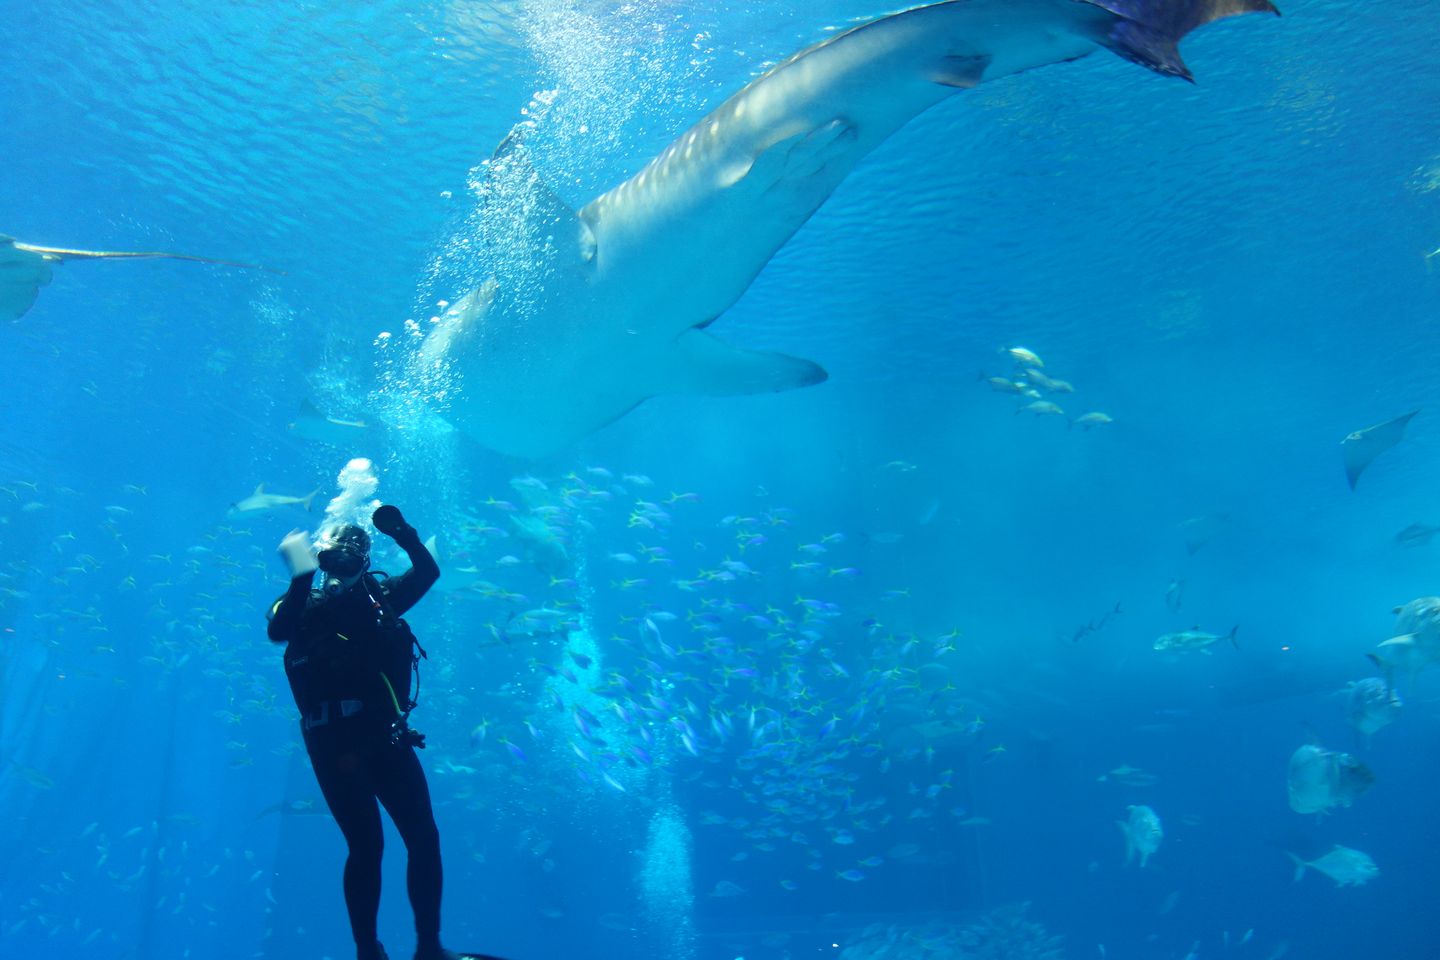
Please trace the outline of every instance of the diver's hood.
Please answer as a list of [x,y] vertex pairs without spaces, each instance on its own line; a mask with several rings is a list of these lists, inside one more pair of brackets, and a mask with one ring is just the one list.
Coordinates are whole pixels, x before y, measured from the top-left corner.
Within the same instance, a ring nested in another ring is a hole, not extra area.
[[370,538],[364,529],[351,523],[327,528],[316,543],[317,562],[321,570],[332,577],[346,579],[355,577],[368,568],[370,560]]

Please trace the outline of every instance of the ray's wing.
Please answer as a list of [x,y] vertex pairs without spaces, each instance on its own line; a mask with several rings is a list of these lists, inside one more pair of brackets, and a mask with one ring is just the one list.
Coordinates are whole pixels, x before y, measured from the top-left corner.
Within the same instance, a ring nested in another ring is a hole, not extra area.
[[1214,537],[1228,519],[1228,514],[1214,514],[1190,518],[1178,524],[1185,542],[1187,554],[1192,556]]
[[38,295],[39,288],[48,284],[52,276],[52,265],[68,259],[171,259],[250,269],[258,269],[280,274],[284,273],[262,265],[162,251],[97,251],[39,246],[23,243],[0,234],[0,319],[17,320],[29,310]]
[[1401,441],[1407,424],[1419,410],[1401,416],[1367,428],[1350,433],[1342,442],[1342,451],[1349,487],[1354,490],[1361,474],[1377,457]]
[[0,235],[0,319],[17,320],[28,311],[38,295],[39,288],[49,283],[52,275],[52,259],[18,244],[7,236]]

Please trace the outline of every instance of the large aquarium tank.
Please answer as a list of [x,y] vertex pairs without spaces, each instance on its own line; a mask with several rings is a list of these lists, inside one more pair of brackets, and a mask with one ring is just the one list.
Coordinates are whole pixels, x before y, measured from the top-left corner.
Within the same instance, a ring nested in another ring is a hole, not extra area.
[[[523,960],[1332,960],[1439,957],[1440,621],[1440,22],[1417,0],[975,0],[912,6],[865,0],[305,0],[77,0],[7,5],[0,64],[0,956],[150,960],[369,957],[364,864],[349,851],[330,806],[406,798],[409,827],[433,814],[443,860],[442,943],[451,951]],[[434,870],[385,814],[377,936],[392,958],[411,957]],[[276,603],[311,625],[359,590],[372,619],[326,634],[344,674],[321,694],[292,689],[306,626],[274,640]],[[369,574],[307,569],[343,523],[367,535]],[[419,584],[432,557],[441,575],[408,610],[389,609],[400,583]],[[311,756],[329,736],[361,742],[339,760]]]

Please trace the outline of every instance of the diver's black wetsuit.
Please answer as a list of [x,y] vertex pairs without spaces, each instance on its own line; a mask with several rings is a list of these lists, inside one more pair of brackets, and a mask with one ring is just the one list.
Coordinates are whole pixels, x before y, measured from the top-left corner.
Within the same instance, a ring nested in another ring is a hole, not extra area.
[[333,596],[311,588],[312,572],[294,578],[287,593],[271,607],[268,634],[271,640],[288,644],[284,665],[302,715],[302,733],[319,785],[350,850],[344,871],[344,892],[354,937],[362,956],[376,944],[383,835],[377,800],[387,809],[408,851],[407,885],[420,946],[438,951],[442,873],[439,840],[426,779],[413,747],[419,736],[397,737],[393,725],[400,720],[399,732],[406,732],[402,715],[408,711],[414,637],[400,619],[439,578],[439,566],[411,527],[395,536],[412,561],[412,570],[385,580],[366,572],[354,585]]

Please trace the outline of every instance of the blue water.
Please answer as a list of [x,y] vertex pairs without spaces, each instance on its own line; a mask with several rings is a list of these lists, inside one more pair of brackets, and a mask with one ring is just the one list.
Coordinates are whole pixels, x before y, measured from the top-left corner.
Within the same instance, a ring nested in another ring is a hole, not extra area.
[[[64,263],[28,315],[0,332],[0,956],[349,957],[334,823],[276,807],[319,801],[262,612],[286,582],[273,548],[291,528],[313,528],[349,457],[374,459],[382,497],[438,541],[444,578],[410,618],[428,651],[417,714],[446,858],[445,932],[451,945],[520,958],[1034,957],[1014,946],[955,946],[1016,903],[1075,959],[1440,957],[1434,910],[1439,682],[1432,671],[1399,680],[1404,713],[1367,744],[1347,724],[1339,691],[1374,672],[1363,655],[1394,633],[1393,607],[1437,591],[1439,545],[1396,542],[1409,523],[1438,524],[1440,256],[1440,80],[1430,4],[1293,0],[1282,19],[1248,16],[1202,29],[1184,47],[1199,84],[1160,79],[1106,53],[987,84],[921,115],[866,160],[712,329],[730,341],[817,359],[831,375],[819,388],[743,399],[661,397],[549,460],[513,462],[438,432],[403,401],[427,388],[377,335],[427,318],[486,274],[486,259],[468,246],[484,159],[518,121],[534,120],[531,145],[544,178],[576,205],[621,181],[757,72],[877,6],[863,3],[515,2],[273,5],[84,0],[11,7],[0,53],[0,231],[35,244],[96,249],[171,250],[268,265],[280,274],[163,261]],[[1287,806],[1286,761],[1310,739],[1358,755],[1377,775],[1373,790],[1322,819]],[[1026,414],[976,378],[1014,372],[1003,348],[1024,344],[1076,388],[1066,412],[1105,411],[1115,423],[1089,430]],[[1346,433],[1419,408],[1405,439],[1347,488],[1338,446]],[[361,449],[311,443],[288,429],[305,397],[336,415],[386,423]],[[1373,856],[1379,877],[1343,890],[1313,872],[1297,884],[1286,851],[1313,859],[1338,843]],[[390,835],[380,933],[397,958],[412,949],[401,846]],[[1141,803],[1159,813],[1166,836],[1145,867],[1127,863],[1117,821]],[[1238,647],[1177,656],[1151,650],[1160,634],[1237,626]],[[570,635],[496,638],[526,610],[569,601]],[[317,503],[236,521],[226,510],[261,484]],[[576,704],[600,715],[605,748],[577,740]],[[556,539],[527,542],[515,517],[542,517]],[[1180,524],[1197,517],[1212,535],[1189,554]],[[1154,777],[1142,787],[1107,774],[1125,764]],[[612,703],[651,706],[627,725]],[[617,695],[613,672],[644,692]]]

